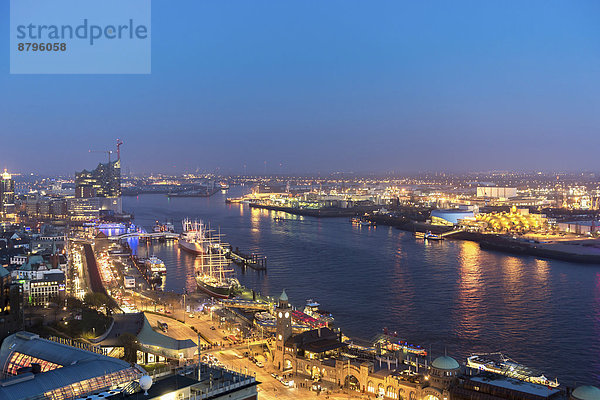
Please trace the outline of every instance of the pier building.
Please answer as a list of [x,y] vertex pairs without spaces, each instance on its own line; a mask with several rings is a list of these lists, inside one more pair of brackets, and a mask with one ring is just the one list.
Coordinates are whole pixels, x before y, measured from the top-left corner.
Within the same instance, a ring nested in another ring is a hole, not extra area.
[[325,327],[314,329],[294,335],[291,328],[291,309],[285,290],[280,297],[276,312],[276,335],[275,346],[271,349],[274,365],[285,377],[299,387],[319,387],[331,389],[342,387],[359,392],[392,399],[405,400],[448,400],[450,387],[457,382],[461,367],[456,360],[448,356],[438,357],[426,368],[418,372],[412,367],[394,360],[363,356],[349,350],[347,344],[343,342],[341,333]]

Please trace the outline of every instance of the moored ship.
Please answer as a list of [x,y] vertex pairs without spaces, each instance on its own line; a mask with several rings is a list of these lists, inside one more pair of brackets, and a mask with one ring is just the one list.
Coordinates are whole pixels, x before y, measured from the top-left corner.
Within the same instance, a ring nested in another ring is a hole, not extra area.
[[500,353],[482,353],[480,354],[473,354],[467,358],[466,365],[467,367],[509,377],[528,382],[558,388],[559,384],[557,380],[550,380],[544,376],[541,372],[535,371],[519,363]]
[[221,280],[216,277],[209,275],[196,275],[196,281],[199,289],[209,295],[216,298],[229,298],[234,296],[236,291],[239,287],[239,282],[235,278],[231,279]]
[[328,326],[332,325],[334,321],[334,318],[332,314],[328,312],[319,309],[320,304],[312,299],[308,299],[305,306],[303,312],[307,315],[316,319]]
[[203,229],[203,232],[197,245],[204,249],[201,260],[200,266],[196,269],[195,278],[199,289],[213,297],[220,298],[228,298],[234,296],[240,287],[239,281],[235,277],[235,270],[225,268],[229,263],[222,250],[225,245],[221,243],[220,234],[215,235],[209,230]]
[[162,260],[157,257],[153,255],[149,259],[145,260],[145,266],[154,274],[162,274],[166,272],[166,268],[164,263]]
[[207,253],[206,240],[206,229],[202,222],[188,220],[187,218],[182,221],[183,228],[183,232],[180,237],[178,243],[181,249],[190,253],[197,255],[201,255]]

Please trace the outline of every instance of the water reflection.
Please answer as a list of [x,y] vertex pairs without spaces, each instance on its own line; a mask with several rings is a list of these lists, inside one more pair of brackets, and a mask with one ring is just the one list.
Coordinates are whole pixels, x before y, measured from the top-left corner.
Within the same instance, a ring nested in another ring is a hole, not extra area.
[[456,313],[457,313],[459,328],[457,332],[459,336],[475,339],[479,339],[482,328],[482,322],[485,318],[486,314],[486,309],[484,301],[484,284],[481,274],[481,262],[479,244],[472,242],[463,242],[460,244],[459,263],[458,297]]

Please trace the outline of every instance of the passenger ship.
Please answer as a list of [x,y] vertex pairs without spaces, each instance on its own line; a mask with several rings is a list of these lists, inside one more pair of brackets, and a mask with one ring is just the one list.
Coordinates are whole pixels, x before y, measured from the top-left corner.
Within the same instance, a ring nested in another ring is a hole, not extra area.
[[531,383],[543,385],[551,387],[559,387],[558,379],[550,380],[541,373],[533,370],[513,360],[499,352],[497,353],[487,353],[473,354],[467,358],[466,365],[467,367],[496,374],[502,375]]
[[164,262],[156,256],[152,255],[150,258],[145,261],[145,264],[148,269],[154,274],[161,274],[166,273],[166,268]]
[[182,222],[183,228],[183,233],[181,234],[178,242],[181,249],[196,255],[201,255],[207,252],[206,242],[205,237],[207,233],[206,228],[201,221],[192,221],[188,219],[184,219]]

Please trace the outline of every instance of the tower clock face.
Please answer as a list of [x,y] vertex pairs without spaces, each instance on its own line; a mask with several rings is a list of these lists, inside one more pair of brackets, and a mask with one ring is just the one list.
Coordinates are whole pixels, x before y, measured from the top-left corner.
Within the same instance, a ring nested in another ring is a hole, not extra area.
[[286,312],[285,314],[285,318],[289,318],[289,312]]
[[282,318],[282,312],[279,312],[278,317],[281,318]]

